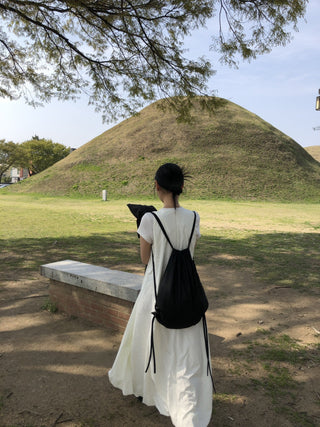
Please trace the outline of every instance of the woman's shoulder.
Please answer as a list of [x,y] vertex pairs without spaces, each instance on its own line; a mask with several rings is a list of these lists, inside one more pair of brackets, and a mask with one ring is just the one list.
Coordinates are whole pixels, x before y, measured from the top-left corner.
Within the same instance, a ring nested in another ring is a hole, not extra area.
[[149,224],[152,223],[153,219],[153,214],[151,212],[147,212],[142,216],[141,223]]
[[199,213],[197,211],[189,209],[187,209],[183,207],[179,208],[181,209],[181,214],[187,216],[191,217],[192,215],[193,217],[195,213],[197,217],[199,217]]
[[137,231],[139,235],[143,237],[147,242],[152,243],[153,221],[153,216],[150,212],[146,212],[143,216]]

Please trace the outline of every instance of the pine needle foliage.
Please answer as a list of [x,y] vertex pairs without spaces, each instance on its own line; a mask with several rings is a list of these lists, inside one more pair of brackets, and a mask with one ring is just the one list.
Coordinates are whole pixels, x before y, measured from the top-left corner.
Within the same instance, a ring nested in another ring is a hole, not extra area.
[[[207,81],[214,72],[209,59],[188,57],[185,51],[184,38],[198,28],[210,23],[207,34],[212,36],[212,49],[219,53],[223,62],[235,66],[239,58],[249,60],[269,51],[275,46],[284,45],[290,41],[291,29],[297,29],[298,20],[305,15],[307,0],[275,0],[271,1],[251,0],[113,0],[106,1],[94,0],[0,0],[0,97],[15,99],[22,97],[31,104],[37,105],[55,98],[63,100],[76,99],[84,93],[106,120],[112,121],[116,117],[127,116],[151,101],[165,97],[171,99],[180,118],[187,121],[191,118],[189,112],[195,96],[207,94]],[[181,96],[188,96],[189,103],[180,103]]]

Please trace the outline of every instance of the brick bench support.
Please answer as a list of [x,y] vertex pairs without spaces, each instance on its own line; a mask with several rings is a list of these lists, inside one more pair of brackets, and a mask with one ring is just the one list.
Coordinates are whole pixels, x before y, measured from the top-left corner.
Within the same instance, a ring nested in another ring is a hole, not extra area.
[[70,260],[66,260],[43,265],[40,268],[41,275],[50,279],[49,294],[51,302],[55,303],[59,310],[68,314],[86,319],[93,323],[120,331],[124,331],[131,312],[132,308],[141,288],[143,276],[135,274],[110,269]]

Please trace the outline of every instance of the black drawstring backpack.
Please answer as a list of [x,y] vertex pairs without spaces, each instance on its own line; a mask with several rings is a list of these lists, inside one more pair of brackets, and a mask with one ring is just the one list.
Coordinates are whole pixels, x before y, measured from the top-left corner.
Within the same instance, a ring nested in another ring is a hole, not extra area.
[[161,278],[157,293],[154,258],[153,251],[151,254],[152,258],[155,299],[155,310],[153,316],[151,330],[151,340],[150,353],[146,371],[147,372],[151,362],[152,356],[154,363],[154,373],[156,373],[156,365],[153,335],[153,328],[155,319],[164,326],[171,329],[178,329],[187,328],[197,324],[202,318],[207,359],[207,376],[209,373],[213,382],[209,359],[209,353],[208,334],[205,313],[208,308],[208,301],[197,271],[194,261],[191,256],[190,251],[190,245],[195,228],[196,218],[196,214],[194,211],[194,220],[187,248],[180,250],[174,248],[158,216],[153,212],[151,212],[156,219],[163,233],[171,247],[172,251],[165,270]]

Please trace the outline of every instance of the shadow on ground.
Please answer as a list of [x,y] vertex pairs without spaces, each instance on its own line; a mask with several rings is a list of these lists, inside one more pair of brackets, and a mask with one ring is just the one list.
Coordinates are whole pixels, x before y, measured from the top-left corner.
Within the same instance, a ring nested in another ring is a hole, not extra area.
[[[238,241],[205,237],[199,243],[198,256],[199,271],[209,297],[210,309],[207,314],[215,381],[218,393],[215,397],[211,426],[315,426],[320,424],[319,338],[312,327],[319,330],[318,302],[319,290],[314,279],[319,278],[319,235],[265,234]],[[0,417],[2,426],[47,426],[51,425],[76,426],[171,426],[170,420],[162,416],[153,408],[141,404],[132,396],[125,397],[108,383],[107,371],[111,367],[121,339],[119,334],[90,324],[82,320],[48,312],[41,309],[47,298],[47,280],[38,276],[39,265],[63,259],[72,259],[142,273],[143,269],[138,261],[138,240],[134,234],[110,234],[106,236],[74,237],[57,240],[51,239],[26,239],[2,241],[2,253],[5,263],[0,289]],[[303,286],[296,286],[305,274]],[[309,238],[315,239],[308,245]]]

